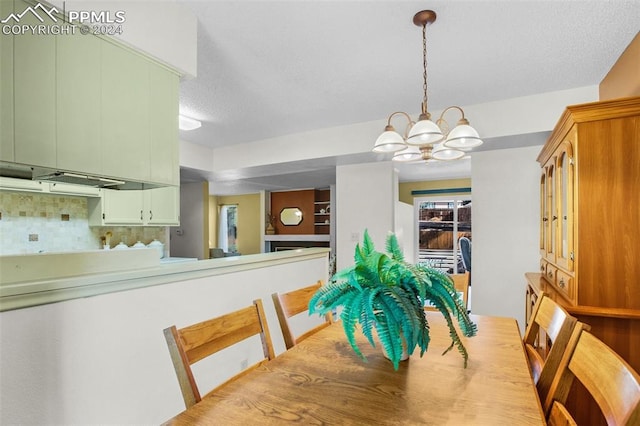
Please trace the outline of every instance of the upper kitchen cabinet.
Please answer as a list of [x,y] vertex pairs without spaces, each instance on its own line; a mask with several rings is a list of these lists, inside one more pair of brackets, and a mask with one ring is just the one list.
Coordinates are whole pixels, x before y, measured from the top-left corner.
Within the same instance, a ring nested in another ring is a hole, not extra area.
[[179,186],[168,186],[166,187],[156,188],[143,191],[143,203],[145,210],[145,224],[157,226],[178,226],[180,223],[180,190]]
[[149,82],[151,90],[149,95],[150,137],[150,180],[154,182],[179,185],[179,149],[178,142],[179,86],[178,75],[160,66],[151,64],[149,68]]
[[[14,37],[14,68],[13,72],[14,94],[14,156],[15,162],[39,166],[56,167],[56,36],[26,32]],[[42,23],[36,19],[35,14],[25,14],[20,21],[20,25],[38,25]],[[16,0],[14,6],[16,11],[23,11],[29,6],[25,1]]]
[[88,199],[89,225],[94,226],[125,225],[132,226],[177,226],[181,223],[179,218],[180,204],[180,190],[178,186],[163,187],[144,190],[122,190],[100,189],[101,197]]
[[79,34],[60,36],[56,38],[57,58],[56,67],[57,95],[56,99],[57,113],[57,167],[61,169],[101,174],[102,168],[100,151],[102,130],[100,113],[101,88],[98,83],[102,79],[100,66],[102,41],[98,37]]
[[121,178],[148,181],[150,177],[150,119],[149,96],[150,92],[148,63],[145,59],[111,43],[102,42],[102,78],[101,82],[102,94],[101,104],[102,114],[102,158],[104,171],[109,175]]
[[[0,38],[0,161],[15,161],[14,148],[14,112],[13,101],[14,103],[13,86],[13,35],[7,35],[3,34]],[[0,1],[0,16],[9,16],[13,11],[13,2],[9,1]]]
[[[178,97],[179,77],[177,73],[149,57],[106,36],[85,35],[76,30],[55,35],[33,34],[2,35],[0,42],[0,72],[2,77],[0,107],[0,160],[28,165],[158,185],[179,185],[178,138]],[[0,2],[3,17],[13,12],[20,14],[30,6],[23,0]],[[22,20],[37,20],[33,14],[25,14]]]
[[174,185],[179,184],[178,141],[178,76],[166,68],[124,48],[103,41],[102,48],[101,110],[102,114],[102,142],[101,147],[103,172],[111,176],[146,182]]

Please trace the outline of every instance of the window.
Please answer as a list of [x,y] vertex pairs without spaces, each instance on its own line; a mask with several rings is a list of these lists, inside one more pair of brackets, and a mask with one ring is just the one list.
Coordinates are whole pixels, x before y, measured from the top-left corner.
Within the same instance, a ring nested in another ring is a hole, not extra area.
[[218,246],[225,252],[237,252],[237,221],[238,205],[222,205],[220,209],[219,220]]
[[462,236],[471,239],[471,199],[468,195],[463,197],[429,198],[419,198],[414,201],[417,209],[418,225],[418,262],[428,263],[432,266],[448,273],[461,273],[465,271],[459,249],[459,240]]

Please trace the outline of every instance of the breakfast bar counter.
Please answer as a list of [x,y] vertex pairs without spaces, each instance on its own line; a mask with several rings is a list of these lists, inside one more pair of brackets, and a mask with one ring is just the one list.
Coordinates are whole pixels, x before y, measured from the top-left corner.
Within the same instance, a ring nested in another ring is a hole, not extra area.
[[[194,262],[178,261],[170,261],[164,262],[156,257],[149,257],[156,251],[152,249],[99,251],[80,253],[48,253],[25,256],[0,256],[0,311],[16,309],[73,299],[205,277],[219,275],[318,258],[328,258],[329,248],[309,248],[303,249],[202,260]],[[77,266],[92,265],[99,273],[83,273]],[[135,255],[140,259],[127,259]],[[48,279],[45,274],[55,275]],[[64,276],[66,270],[69,276]]]

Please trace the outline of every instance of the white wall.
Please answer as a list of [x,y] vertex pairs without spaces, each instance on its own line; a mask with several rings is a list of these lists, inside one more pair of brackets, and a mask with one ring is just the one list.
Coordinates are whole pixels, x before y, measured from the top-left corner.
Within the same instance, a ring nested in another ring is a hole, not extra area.
[[539,213],[539,182],[540,168],[536,158],[542,146],[500,150],[473,153],[472,162],[473,214],[472,271],[472,313],[516,317],[522,330],[524,326],[525,292],[524,272],[538,271],[539,259],[538,245]]
[[[181,185],[180,192],[180,227],[170,227],[171,246],[170,244],[170,255],[173,257],[194,257],[200,259],[205,259],[205,247],[209,248],[208,237],[209,231],[205,227],[205,222],[208,222],[208,182],[197,182],[195,183],[185,183]],[[207,205],[205,209],[205,202]]]
[[[229,170],[299,161],[312,161],[316,163],[337,156],[342,156],[370,154],[372,145],[387,123],[386,119],[364,122],[329,128],[311,130],[311,131],[216,148],[213,151],[213,172],[220,173]],[[551,131],[567,105],[594,101],[598,99],[598,85],[582,87],[472,105],[461,105],[472,124],[485,139],[547,131]],[[431,115],[436,118],[441,111],[433,110]],[[253,155],[245,155],[249,151]],[[300,144],[301,139],[306,143]]]
[[401,247],[403,251],[404,257],[407,262],[413,263],[418,262],[415,253],[415,237],[416,219],[414,215],[414,206],[400,201],[396,201],[395,206],[395,232]]
[[[262,298],[276,354],[284,352],[285,347],[271,298],[271,293],[291,290],[327,277],[328,262],[325,256],[297,262],[115,293],[0,313],[0,424],[71,425],[107,424],[122,425],[160,424],[184,410],[184,404],[163,334],[163,329],[174,324],[181,327],[248,306],[257,298]],[[196,364],[196,379],[203,389],[209,389],[239,371],[241,362],[246,359],[250,365],[258,360],[263,351],[258,338],[231,348],[213,358],[215,366]],[[323,320],[315,317],[300,318],[317,323]]]
[[367,229],[378,251],[384,251],[387,234],[395,230],[395,204],[398,199],[398,180],[392,162],[383,162],[336,166],[336,264],[338,270],[353,265],[353,257],[356,244],[362,241],[365,229]]

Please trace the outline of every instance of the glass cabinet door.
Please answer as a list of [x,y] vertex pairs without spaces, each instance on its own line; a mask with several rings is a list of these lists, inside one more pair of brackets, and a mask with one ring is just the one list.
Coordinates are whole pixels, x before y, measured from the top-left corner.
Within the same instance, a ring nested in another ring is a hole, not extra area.
[[574,250],[573,243],[573,210],[574,170],[573,147],[571,141],[565,141],[562,146],[558,156],[557,170],[558,176],[558,208],[559,212],[558,225],[558,233],[557,262],[558,265],[570,271],[573,271]]
[[546,246],[546,256],[549,261],[555,262],[557,231],[557,212],[556,205],[557,201],[556,184],[556,177],[554,164],[555,156],[551,161],[547,169],[547,216],[548,238]]
[[540,253],[542,257],[546,257],[546,244],[548,236],[548,221],[547,196],[546,175],[546,171],[543,167],[540,183],[540,238],[539,245]]

